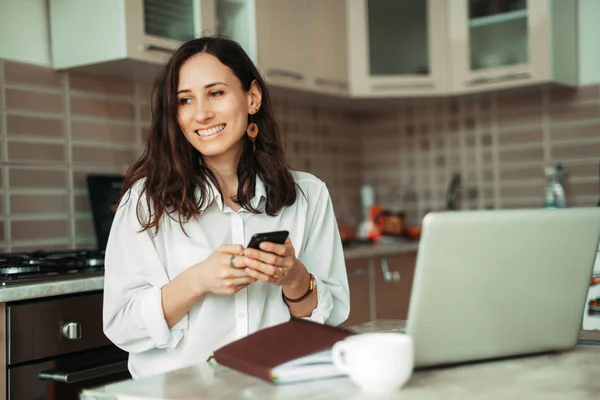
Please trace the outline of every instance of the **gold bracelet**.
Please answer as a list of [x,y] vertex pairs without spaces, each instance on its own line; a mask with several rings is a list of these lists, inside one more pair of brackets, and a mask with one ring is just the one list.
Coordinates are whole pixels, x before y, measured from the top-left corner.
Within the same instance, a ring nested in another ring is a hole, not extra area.
[[284,295],[283,290],[282,291],[282,295],[285,302],[297,303],[302,301],[306,299],[310,294],[312,294],[315,288],[315,279],[313,274],[310,274],[309,285],[307,292],[300,297],[296,299],[291,299]]

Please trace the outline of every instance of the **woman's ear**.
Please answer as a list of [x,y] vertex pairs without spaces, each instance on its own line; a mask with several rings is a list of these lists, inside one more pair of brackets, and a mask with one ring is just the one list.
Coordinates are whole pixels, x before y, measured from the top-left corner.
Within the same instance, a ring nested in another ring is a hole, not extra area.
[[248,92],[248,113],[252,115],[256,113],[260,109],[262,102],[262,92],[256,80],[255,79],[252,83],[250,88]]

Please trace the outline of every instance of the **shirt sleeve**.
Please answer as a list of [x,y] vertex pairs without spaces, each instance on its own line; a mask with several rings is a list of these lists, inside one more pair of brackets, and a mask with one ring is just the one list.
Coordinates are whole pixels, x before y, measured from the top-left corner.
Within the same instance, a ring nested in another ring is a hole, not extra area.
[[169,329],[164,317],[162,307],[161,288],[170,281],[156,249],[152,229],[143,231],[138,219],[138,212],[143,221],[148,215],[145,199],[138,203],[139,197],[133,188],[125,195],[116,212],[111,228],[105,256],[103,320],[104,333],[116,345],[129,353],[139,353],[155,348],[174,348],[183,336],[183,331],[188,327],[188,317],[187,313],[176,325]]
[[316,322],[338,325],[344,322],[348,318],[350,306],[349,288],[345,262],[342,245],[330,195],[325,184],[321,182],[320,187],[316,193],[308,193],[308,199],[309,205],[312,215],[308,214],[311,221],[305,234],[305,242],[299,259],[315,277],[317,289],[318,304],[309,318]]

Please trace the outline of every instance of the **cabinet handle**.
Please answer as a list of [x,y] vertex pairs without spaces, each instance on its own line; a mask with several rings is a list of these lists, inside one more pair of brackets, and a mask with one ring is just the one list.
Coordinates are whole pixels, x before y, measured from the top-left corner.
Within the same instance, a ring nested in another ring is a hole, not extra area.
[[423,82],[421,83],[404,83],[380,85],[372,85],[372,90],[388,90],[409,89],[428,89],[436,87],[433,83],[429,82]]
[[315,84],[320,85],[337,87],[343,89],[347,89],[348,87],[347,83],[345,81],[341,81],[325,78],[315,78]]
[[304,79],[304,75],[296,72],[279,69],[267,69],[266,71],[266,75],[269,76],[277,76],[295,79],[296,80],[302,80]]
[[76,340],[81,339],[82,335],[81,323],[77,322],[67,322],[62,326],[61,330],[63,337],[69,340]]
[[506,74],[496,76],[475,78],[468,81],[466,83],[467,86],[471,86],[509,81],[523,79],[528,79],[532,76],[530,71],[517,71],[519,72],[514,72]]
[[150,44],[144,46],[144,50],[149,51],[156,51],[169,54],[173,53],[174,51],[173,49],[156,45]]
[[386,259],[385,257],[380,259],[380,264],[382,272],[382,275],[385,283],[399,283],[401,280],[401,275],[399,271],[390,271],[389,268],[387,258]]

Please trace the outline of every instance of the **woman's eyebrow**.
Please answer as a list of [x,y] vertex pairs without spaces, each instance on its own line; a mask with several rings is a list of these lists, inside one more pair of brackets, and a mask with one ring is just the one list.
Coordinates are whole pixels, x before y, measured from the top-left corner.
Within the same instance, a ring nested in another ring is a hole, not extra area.
[[[221,85],[228,86],[226,83],[222,82],[219,81],[219,82],[210,83],[206,85],[205,84],[205,88],[209,88],[213,87],[217,85]],[[182,93],[188,93],[192,91],[189,89],[182,89],[178,91],[177,94],[178,95]]]

